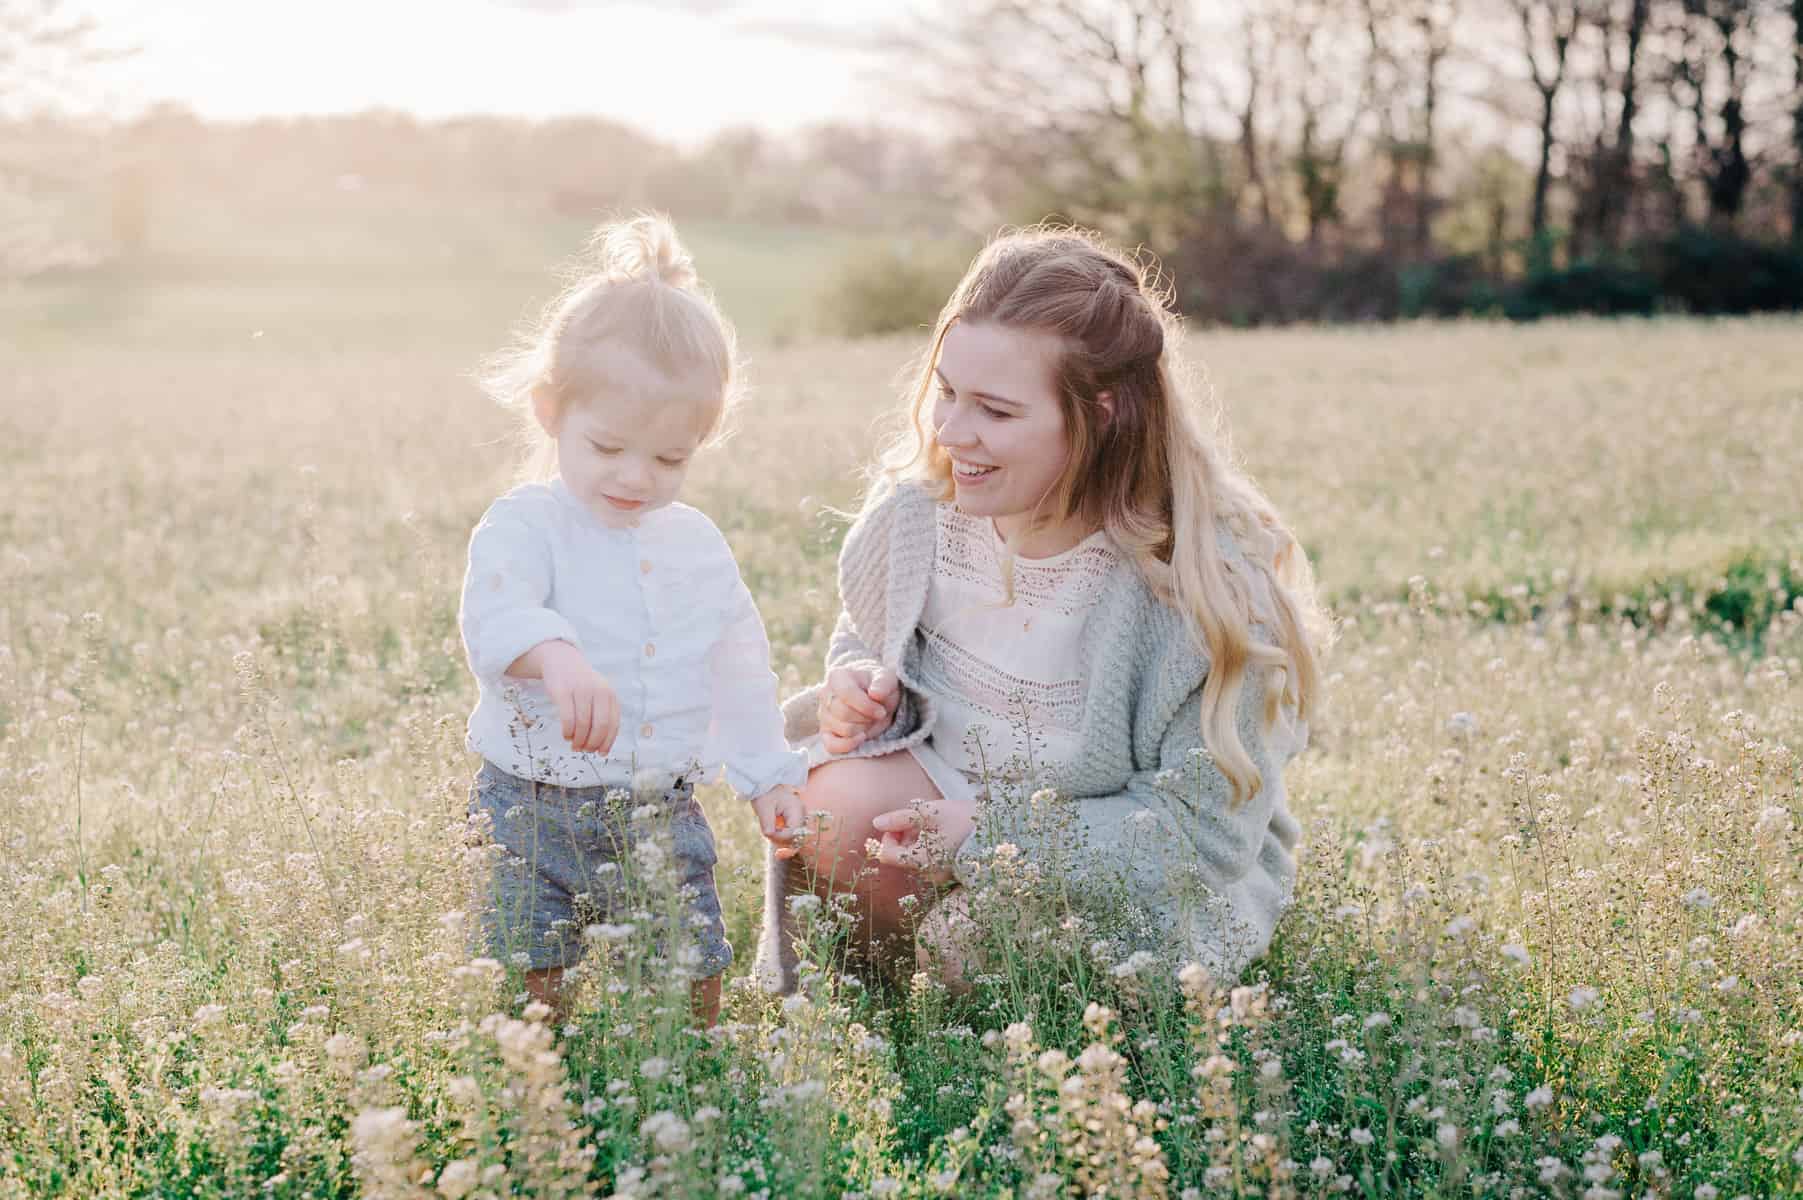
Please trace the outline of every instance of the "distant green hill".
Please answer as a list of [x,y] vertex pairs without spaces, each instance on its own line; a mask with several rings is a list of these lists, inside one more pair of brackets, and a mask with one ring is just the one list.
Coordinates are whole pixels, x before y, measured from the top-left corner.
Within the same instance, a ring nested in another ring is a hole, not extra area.
[[[561,286],[557,270],[580,254],[591,223],[474,200],[433,209],[414,196],[389,198],[333,193],[313,203],[257,206],[241,197],[197,201],[154,216],[148,250],[135,260],[39,277],[0,289],[0,323],[23,342],[103,339],[145,345],[211,345],[279,331],[287,342],[321,348],[385,345],[440,346],[472,354],[501,346],[514,326],[532,315]],[[818,328],[825,288],[839,266],[882,236],[796,226],[687,222],[678,224],[704,277],[748,342],[765,343],[807,335]]]

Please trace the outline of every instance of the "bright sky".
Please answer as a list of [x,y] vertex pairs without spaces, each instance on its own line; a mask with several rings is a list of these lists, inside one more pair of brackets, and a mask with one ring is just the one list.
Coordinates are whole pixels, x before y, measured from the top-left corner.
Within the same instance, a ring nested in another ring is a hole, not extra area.
[[430,117],[477,112],[535,115],[578,113],[611,116],[673,141],[692,142],[726,126],[751,124],[779,131],[829,119],[869,122],[882,118],[886,104],[871,56],[861,48],[908,14],[908,0],[783,3],[779,0],[398,0],[79,0],[101,24],[107,42],[136,45],[138,54],[108,71],[109,104],[131,110],[159,100],[179,101],[205,116],[222,118],[394,108]]

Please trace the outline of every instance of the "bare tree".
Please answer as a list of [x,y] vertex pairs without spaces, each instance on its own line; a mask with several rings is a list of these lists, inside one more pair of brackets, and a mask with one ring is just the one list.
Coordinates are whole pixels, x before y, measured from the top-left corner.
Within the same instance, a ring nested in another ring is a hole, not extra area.
[[1453,33],[1458,14],[1458,0],[1414,0],[1408,16],[1416,29],[1421,49],[1422,100],[1417,140],[1420,150],[1414,221],[1414,249],[1419,257],[1429,252],[1430,223],[1435,207],[1433,173],[1438,157],[1437,117],[1440,109],[1441,70],[1453,47]]
[[1513,0],[1520,24],[1522,45],[1532,83],[1539,99],[1538,156],[1530,220],[1530,233],[1537,246],[1544,241],[1547,223],[1547,205],[1552,173],[1552,159],[1556,141],[1555,127],[1558,97],[1565,80],[1570,50],[1583,16],[1584,0]]
[[1596,6],[1591,15],[1599,40],[1594,73],[1600,118],[1588,163],[1588,178],[1579,198],[1574,223],[1574,240],[1581,243],[1593,242],[1607,248],[1618,248],[1634,189],[1635,125],[1641,109],[1639,86],[1652,0],[1613,0]]
[[129,50],[104,46],[98,21],[63,0],[0,0],[0,104],[15,117],[37,111],[54,110],[83,100],[82,89],[92,78],[95,68],[128,55]]
[[[1747,125],[1746,94],[1751,72],[1751,41],[1759,7],[1750,0],[1684,0],[1684,9],[1695,36],[1684,43],[1688,52],[1676,64],[1692,96],[1698,170],[1703,182],[1710,220],[1732,225],[1741,210],[1753,172],[1746,146]],[[1707,104],[1711,72],[1719,78],[1720,102],[1712,115]]]
[[[25,276],[53,267],[93,262],[101,255],[70,229],[68,196],[93,189],[116,165],[84,139],[73,138],[39,118],[54,117],[70,107],[92,106],[85,89],[101,66],[128,53],[103,46],[97,21],[62,0],[0,0],[0,120],[12,123],[0,145],[0,276]],[[115,189],[115,238],[141,238],[134,202],[141,200],[139,176],[128,167],[116,176],[122,186]]]
[[1254,199],[1256,214],[1261,225],[1272,224],[1273,206],[1272,190],[1263,165],[1261,111],[1268,89],[1273,86],[1275,43],[1270,24],[1254,7],[1242,16],[1239,33],[1240,64],[1246,80],[1243,97],[1237,108],[1238,143],[1247,187]]
[[1790,238],[1793,245],[1803,249],[1803,0],[1791,0],[1790,11],[1793,37],[1792,52],[1793,91],[1792,134],[1793,158],[1789,183]]
[[1458,0],[1362,0],[1364,32],[1370,55],[1369,75],[1388,170],[1381,191],[1379,219],[1382,239],[1387,247],[1405,246],[1416,257],[1427,255],[1431,238],[1431,220],[1438,207],[1434,176],[1439,150],[1439,119],[1442,111],[1444,67],[1453,53]]
[[[1200,204],[1211,183],[1204,175],[1214,158],[1205,145],[1198,154],[1195,33],[1190,5],[1170,0],[977,0],[929,23],[901,52],[927,69],[914,91],[950,120],[993,183],[997,171],[1014,179],[1023,196],[1048,187],[1068,214],[1106,225],[1127,236],[1146,237],[1171,220],[1172,209]],[[1149,195],[1157,201],[1152,207],[1133,202]]]
[[1288,77],[1293,80],[1287,106],[1295,112],[1294,147],[1291,158],[1302,202],[1306,241],[1313,247],[1319,244],[1324,232],[1342,222],[1343,185],[1348,150],[1367,114],[1372,84],[1370,57],[1359,39],[1359,9],[1355,0],[1293,0],[1286,6],[1273,6]]
[[1368,55],[1368,73],[1386,171],[1379,192],[1377,219],[1380,240],[1387,250],[1393,246],[1400,223],[1398,214],[1406,194],[1402,165],[1407,158],[1405,130],[1410,99],[1404,78],[1404,55],[1397,45],[1392,29],[1389,0],[1363,0]]

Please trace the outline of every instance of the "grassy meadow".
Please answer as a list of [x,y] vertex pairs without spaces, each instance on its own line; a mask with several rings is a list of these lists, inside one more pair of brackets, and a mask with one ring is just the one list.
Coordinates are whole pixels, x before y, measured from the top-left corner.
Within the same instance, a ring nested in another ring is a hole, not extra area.
[[[470,956],[471,893],[491,853],[468,829],[462,724],[473,699],[454,625],[466,534],[513,471],[512,425],[477,394],[468,373],[537,297],[576,229],[445,231],[429,264],[372,234],[212,253],[198,231],[142,268],[0,291],[0,466],[0,1129],[0,1197],[1300,1196],[1729,1197],[1796,1193],[1803,1169],[1803,382],[1799,321],[1482,324],[1191,334],[1198,387],[1313,556],[1342,626],[1326,712],[1288,782],[1306,836],[1298,895],[1270,954],[1232,988],[1138,955],[1006,870],[985,908],[996,943],[973,993],[810,970],[802,994],[779,1002],[749,984],[763,856],[749,813],[707,790],[734,964],[718,1029],[687,1028],[684,989],[651,944],[669,900],[649,866],[631,920],[606,931],[567,1028],[550,1029],[509,964]],[[697,464],[687,496],[726,530],[763,612],[786,689],[816,677],[836,605],[832,570],[845,507],[918,338],[848,343],[807,337],[812,298],[845,244],[710,228],[693,234],[699,259],[746,332],[751,390],[735,439]],[[814,960],[830,961],[843,924],[831,909],[806,913]]]

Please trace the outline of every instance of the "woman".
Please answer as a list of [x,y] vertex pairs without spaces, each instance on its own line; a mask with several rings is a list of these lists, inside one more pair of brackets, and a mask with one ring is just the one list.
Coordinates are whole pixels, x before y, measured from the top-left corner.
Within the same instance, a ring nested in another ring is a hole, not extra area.
[[[1327,632],[1304,553],[1255,486],[1214,450],[1196,405],[1179,390],[1175,320],[1149,272],[1081,230],[1039,228],[1002,235],[978,256],[942,312],[900,435],[887,451],[840,557],[841,614],[829,649],[827,678],[784,705],[790,739],[812,751],[804,804],[827,821],[794,859],[772,857],[760,973],[767,987],[794,986],[786,898],[805,888],[854,893],[866,945],[907,937],[916,911],[948,881],[971,885],[1005,833],[1011,860],[1055,862],[1070,895],[1116,912],[1125,899],[1146,935],[1228,979],[1264,950],[1293,888],[1297,825],[1287,810],[1281,768],[1302,746],[1319,691],[1318,653]],[[953,983],[971,955],[965,887],[954,887],[920,920],[918,938]],[[1010,821],[1043,784],[1071,800],[1059,822]]]

